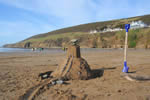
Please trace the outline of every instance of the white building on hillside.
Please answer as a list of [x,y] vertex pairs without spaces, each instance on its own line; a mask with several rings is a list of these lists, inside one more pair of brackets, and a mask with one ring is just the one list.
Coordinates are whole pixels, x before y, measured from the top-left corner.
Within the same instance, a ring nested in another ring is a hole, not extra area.
[[148,27],[147,24],[146,24],[140,20],[138,21],[132,21],[130,25],[131,29],[141,28]]
[[106,28],[102,31],[99,32],[104,32],[102,33],[107,32],[113,32],[118,31],[122,31],[124,29],[118,28],[112,28],[114,29],[110,28]]
[[92,30],[88,33],[90,34],[94,34],[100,32],[102,33],[109,32],[122,31],[124,29],[118,28],[106,28],[101,31],[93,30]]
[[91,29],[90,34],[94,34],[98,32],[97,30],[92,30]]

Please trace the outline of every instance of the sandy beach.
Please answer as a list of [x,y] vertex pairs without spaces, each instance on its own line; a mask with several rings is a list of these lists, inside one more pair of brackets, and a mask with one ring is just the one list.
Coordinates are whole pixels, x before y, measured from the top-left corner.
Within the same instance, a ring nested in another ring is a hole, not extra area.
[[[35,100],[150,100],[150,81],[131,81],[127,80],[120,76],[123,68],[123,49],[117,49],[115,50],[95,50],[85,51],[87,50],[81,52],[81,56],[87,61],[90,66],[91,70],[98,69],[103,69],[103,75],[99,77],[87,80],[72,80],[66,82],[69,84],[60,84],[53,86],[43,93],[38,96]],[[39,73],[42,73],[50,71],[54,71],[59,64],[66,58],[66,52],[22,52],[18,53],[0,53],[0,100],[16,100],[26,92],[30,88],[40,83],[40,78],[38,77]],[[139,75],[146,75],[150,76],[150,50],[140,49],[130,49],[128,52],[128,66],[130,67],[129,72],[135,73]]]

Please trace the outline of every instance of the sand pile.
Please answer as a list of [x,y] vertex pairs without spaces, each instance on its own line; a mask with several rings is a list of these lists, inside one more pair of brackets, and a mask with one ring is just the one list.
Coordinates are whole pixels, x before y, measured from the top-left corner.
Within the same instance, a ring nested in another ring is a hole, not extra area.
[[67,54],[67,59],[64,60],[59,66],[52,74],[53,77],[60,78],[68,80],[73,79],[79,79],[83,80],[88,79],[91,77],[92,73],[92,72],[86,60],[85,60],[81,57],[80,50],[80,46],[76,45],[72,45],[68,47]]

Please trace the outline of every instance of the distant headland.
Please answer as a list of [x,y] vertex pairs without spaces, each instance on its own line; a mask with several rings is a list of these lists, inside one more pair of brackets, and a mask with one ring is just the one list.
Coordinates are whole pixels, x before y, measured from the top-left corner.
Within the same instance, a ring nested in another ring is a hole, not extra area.
[[124,42],[124,38],[125,34],[124,25],[128,23],[132,24],[131,25],[131,29],[129,33],[129,41],[128,39],[129,44],[129,48],[150,48],[150,15],[143,15],[145,16],[140,16],[129,18],[114,20],[102,22],[98,22],[85,24],[80,25],[66,28],[61,29],[50,32],[37,35],[33,36],[22,41],[14,44],[7,44],[2,47],[21,48],[34,48],[32,47],[40,48],[38,47],[45,48],[62,47],[66,47],[68,42],[72,39],[74,38],[79,39],[79,43],[81,47],[90,48],[123,48]]

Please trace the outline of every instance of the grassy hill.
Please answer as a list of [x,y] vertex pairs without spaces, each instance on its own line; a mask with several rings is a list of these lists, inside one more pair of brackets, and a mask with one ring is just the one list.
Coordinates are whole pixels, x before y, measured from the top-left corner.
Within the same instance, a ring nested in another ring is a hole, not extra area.
[[[56,47],[60,47],[67,46],[68,42],[72,39],[74,38],[79,39],[79,44],[80,42],[81,47],[89,47],[108,48],[118,48],[123,47],[124,41],[124,36],[125,32],[124,30],[122,31],[111,32],[101,33],[99,32],[95,34],[89,34],[91,30],[97,30],[99,31],[104,29],[105,28],[124,28],[124,25],[133,21],[137,21],[141,20],[142,21],[148,25],[150,25],[150,15],[146,15],[144,16],[140,16],[129,18],[122,19],[116,20],[107,21],[103,22],[99,22],[84,24],[76,26],[65,28],[57,30],[42,34],[36,35],[22,41],[15,44],[9,44],[4,46],[7,47],[31,47],[29,48],[36,47],[42,47],[47,48]],[[144,29],[140,29],[130,30],[129,35],[129,47],[132,48],[149,48],[150,46],[150,28],[142,28]]]

